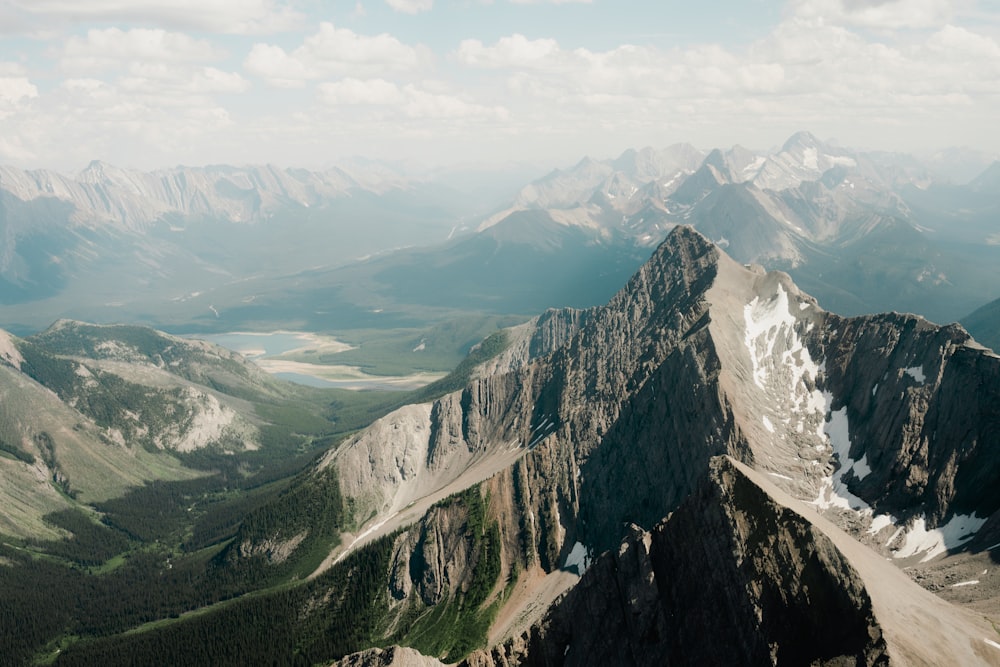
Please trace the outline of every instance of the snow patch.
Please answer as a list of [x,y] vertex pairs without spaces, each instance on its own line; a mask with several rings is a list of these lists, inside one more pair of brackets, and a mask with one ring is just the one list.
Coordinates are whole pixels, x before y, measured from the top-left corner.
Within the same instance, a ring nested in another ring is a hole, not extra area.
[[804,149],[803,156],[803,166],[807,169],[814,170],[818,170],[818,153],[816,147],[809,147]]
[[867,455],[863,454],[861,459],[856,461],[853,466],[854,473],[858,480],[861,481],[871,473],[871,469],[867,461]]
[[[770,375],[775,374],[774,358],[778,342],[784,343],[781,360],[784,364],[802,367],[806,371],[813,371],[815,376],[819,369],[803,346],[794,329],[797,319],[790,313],[788,294],[780,283],[774,296],[766,300],[756,297],[744,307],[745,331],[745,343],[750,355],[755,383],[762,389],[767,389],[765,383]],[[797,379],[802,379],[802,374],[793,371],[793,375],[798,375]]]
[[[834,474],[823,479],[819,494],[813,503],[822,509],[836,507],[861,511],[870,511],[870,507],[866,502],[849,491],[843,479],[849,471],[855,470],[855,475],[860,478],[871,472],[864,456],[860,462],[850,458],[849,453],[850,448],[849,425],[846,407],[831,412],[829,421],[823,427],[833,449],[833,455],[839,463],[839,468]],[[854,469],[861,463],[861,473]]]
[[756,156],[753,162],[744,167],[742,171],[745,177],[752,178],[757,175],[766,161],[766,157],[762,156]]
[[926,562],[945,552],[956,548],[973,537],[986,521],[986,518],[979,518],[974,514],[969,515],[956,515],[947,523],[935,529],[927,529],[925,517],[917,518],[906,534],[904,543],[894,554],[894,558],[907,558],[923,552],[924,555],[920,562]]
[[[816,451],[822,453],[832,451],[832,456],[839,465],[835,472],[821,480],[817,496],[812,503],[821,509],[836,508],[872,512],[866,502],[848,491],[844,478],[852,471],[860,481],[872,472],[865,455],[858,462],[850,458],[851,440],[846,406],[832,412],[833,394],[818,390],[817,384],[825,369],[825,363],[814,361],[795,328],[800,322],[791,312],[789,295],[780,283],[771,298],[756,297],[744,307],[745,331],[744,341],[749,353],[754,383],[764,391],[776,414],[788,415],[783,427],[789,436],[792,430],[810,438]],[[779,428],[766,416],[761,416],[765,428],[773,433]]]
[[824,158],[834,165],[848,167],[856,167],[857,163],[854,158],[847,156],[841,156],[823,155]]
[[563,569],[569,569],[575,567],[581,577],[589,567],[591,560],[588,549],[580,542],[576,542],[568,555],[564,564]]
[[885,514],[874,517],[867,532],[872,535],[876,534],[884,528],[895,524],[896,519],[892,515]]
[[923,371],[922,367],[916,366],[905,369],[905,373],[911,377],[917,382],[921,384],[925,382],[926,378]]
[[980,584],[980,580],[970,580],[966,581],[957,583],[951,585],[952,588],[961,587]]

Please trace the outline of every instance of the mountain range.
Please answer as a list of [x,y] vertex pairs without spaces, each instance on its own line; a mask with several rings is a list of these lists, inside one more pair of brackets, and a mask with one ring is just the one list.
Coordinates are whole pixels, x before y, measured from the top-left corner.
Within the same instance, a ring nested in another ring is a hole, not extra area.
[[[975,342],[959,325],[938,326],[918,316],[895,313],[846,317],[827,312],[784,273],[743,265],[690,226],[676,226],[629,281],[603,307],[552,310],[487,339],[464,387],[440,390],[393,411],[326,450],[277,494],[264,498],[209,548],[214,581],[248,580],[278,587],[147,626],[109,624],[59,644],[54,664],[134,664],[156,660],[179,664],[436,664],[501,665],[526,664],[996,664],[1000,658],[1000,580],[995,575],[995,547],[1000,538],[1000,464],[995,441],[1000,423],[1000,357]],[[172,555],[173,567],[190,572],[198,551]],[[83,358],[89,351],[66,341],[60,349]]]
[[[852,150],[802,132],[773,150],[646,148],[552,172],[493,203],[509,181],[479,190],[486,199],[463,198],[447,180],[418,179],[370,161],[316,172],[272,167],[178,167],[145,174],[96,162],[75,176],[0,168],[0,491],[0,654],[12,664],[542,665],[561,664],[1000,664],[1000,408],[1000,162],[954,184],[911,156]],[[237,353],[174,333],[289,330],[353,332],[344,360],[403,373],[425,355],[463,361],[448,376],[419,389],[390,392],[311,388],[277,380]]]
[[0,174],[0,221],[6,241],[0,264],[0,314],[9,330],[22,334],[38,331],[60,317],[150,324],[176,331],[229,331],[294,321],[309,329],[338,331],[376,326],[422,326],[473,311],[528,316],[547,307],[588,307],[605,302],[677,224],[693,225],[738,260],[785,271],[834,311],[849,315],[887,311],[914,312],[940,323],[956,321],[997,297],[1000,205],[996,163],[967,183],[953,183],[934,171],[947,156],[925,163],[908,155],[849,150],[800,131],[778,148],[762,151],[736,147],[705,152],[686,144],[627,151],[612,160],[586,159],[527,184],[492,213],[485,213],[503,188],[471,201],[456,189],[469,185],[454,175],[414,178],[386,165],[365,162],[319,172],[271,167],[174,168],[146,174],[95,162],[74,177],[4,168]]
[[675,146],[662,152],[646,151],[645,164],[654,163],[660,169],[636,168],[626,155],[616,161],[583,161],[570,170],[554,173],[524,189],[511,207],[489,218],[483,225],[501,224],[506,217],[522,210],[544,210],[553,221],[623,237],[636,246],[654,247],[675,224],[689,224],[721,244],[736,260],[786,270],[803,286],[839,313],[856,314],[893,310],[919,313],[937,322],[953,322],[995,297],[999,191],[989,185],[998,167],[994,165],[964,186],[947,182],[909,156],[850,150],[825,143],[803,131],[790,137],[779,149],[763,153],[738,147],[701,154],[689,146]]
[[368,163],[318,172],[269,166],[241,168],[221,166],[141,172],[95,162],[73,177],[42,170],[0,169],[0,228],[4,241],[0,264],[0,301],[8,326],[22,325],[20,333],[39,330],[59,317],[74,316],[90,319],[169,322],[173,312],[211,316],[209,292],[256,277],[274,278],[314,267],[341,264],[372,253],[445,239],[456,223],[481,204],[450,188],[413,180],[383,165]]

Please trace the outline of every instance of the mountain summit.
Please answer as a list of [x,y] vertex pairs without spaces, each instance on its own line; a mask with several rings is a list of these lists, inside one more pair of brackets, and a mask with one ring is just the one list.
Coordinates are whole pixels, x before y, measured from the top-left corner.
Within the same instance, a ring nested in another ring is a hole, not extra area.
[[[1000,360],[956,325],[940,328],[916,316],[896,314],[845,318],[826,312],[785,274],[740,265],[702,234],[680,225],[607,305],[594,309],[550,311],[491,340],[492,358],[476,367],[468,386],[432,401],[401,407],[332,449],[298,482],[343,500],[341,541],[305,584],[274,599],[266,618],[285,608],[295,621],[260,625],[259,599],[240,601],[211,616],[64,651],[59,664],[84,664],[123,655],[140,661],[170,633],[170,647],[196,645],[203,621],[270,637],[256,658],[317,663],[374,645],[403,644],[435,658],[472,665],[557,664],[893,664],[930,663],[995,664],[1000,657],[1000,599],[990,551],[1000,537],[1000,453],[997,449]],[[235,565],[282,547],[283,559],[296,551],[294,537],[249,534],[225,555]],[[386,651],[346,657],[342,664],[386,664],[410,652]],[[940,598],[923,589],[906,574],[941,592]]]
[[[785,274],[743,267],[690,227],[678,227],[607,306],[586,311],[555,311],[510,333],[509,349],[462,392],[393,413],[334,451],[320,465],[335,467],[361,527],[343,542],[350,550],[414,521],[393,543],[389,578],[391,619],[460,602],[488,562],[496,562],[490,599],[500,606],[488,635],[506,646],[471,659],[471,664],[517,664],[561,656],[577,665],[596,655],[624,665],[645,654],[653,664],[679,654],[721,660],[725,654],[694,651],[712,636],[711,609],[723,603],[732,623],[745,628],[747,653],[810,662],[852,656],[866,665],[953,648],[974,663],[1000,657],[981,618],[928,595],[884,560],[925,568],[932,580],[942,554],[971,548],[988,562],[984,547],[1000,504],[1000,462],[994,442],[1000,386],[1000,358],[977,346],[959,326],[937,327],[916,316],[893,314],[846,319],[824,311]],[[459,487],[486,503],[487,542],[462,537],[470,509],[443,499]],[[536,614],[568,585],[564,570],[581,572],[595,566],[544,619]],[[905,608],[921,631],[913,634],[890,600],[896,595],[915,602]],[[853,640],[823,623],[830,616],[858,625]],[[984,586],[972,597],[997,614],[996,588]],[[600,613],[601,593],[636,590]],[[724,517],[714,538],[699,540],[698,522],[716,525]],[[633,626],[632,614],[666,614],[649,626]],[[702,579],[708,591],[700,598],[679,582]],[[681,628],[664,619],[698,610],[695,619]],[[753,591],[739,601],[726,597],[729,585]],[[785,633],[780,618],[794,619],[800,635]],[[741,553],[754,554],[755,570],[740,564]],[[948,632],[931,630],[936,618],[947,618]],[[401,640],[422,648],[412,629]],[[516,586],[514,594],[500,594],[504,580]],[[724,581],[714,578],[720,569],[734,568]],[[776,625],[759,625],[761,613]]]

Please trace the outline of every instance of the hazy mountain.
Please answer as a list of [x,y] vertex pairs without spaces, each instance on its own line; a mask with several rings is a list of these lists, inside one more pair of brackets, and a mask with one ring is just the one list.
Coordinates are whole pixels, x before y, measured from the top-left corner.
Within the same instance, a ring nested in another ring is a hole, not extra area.
[[1000,298],[981,307],[961,320],[962,325],[981,343],[995,350],[1000,350]]
[[333,266],[382,250],[443,241],[462,220],[481,206],[444,185],[411,180],[378,164],[354,165],[352,172],[334,168],[321,172],[272,167],[181,167],[149,173],[123,169],[97,162],[73,177],[46,172],[0,168],[0,234],[5,241],[0,256],[0,301],[7,324],[37,329],[62,316],[169,323],[171,310],[190,314],[196,307],[207,314],[211,303],[186,304],[214,288],[256,276],[280,276],[319,266]]
[[848,315],[889,310],[916,312],[939,322],[952,321],[996,296],[993,286],[1000,280],[998,202],[986,172],[971,186],[944,183],[916,158],[902,154],[868,153],[836,146],[801,131],[770,152],[736,147],[705,154],[685,144],[628,151],[611,160],[586,159],[527,184],[504,207],[482,218],[494,195],[463,196],[456,188],[477,182],[471,170],[453,183],[407,179],[398,167],[362,161],[320,172],[287,169],[218,167],[139,173],[96,163],[72,179],[45,171],[0,173],[0,227],[5,239],[0,261],[0,315],[8,328],[21,333],[41,328],[58,317],[150,323],[176,330],[278,327],[289,321],[328,330],[393,323],[423,326],[468,309],[525,315],[546,307],[597,305],[614,292],[676,224],[693,224],[740,261],[784,270],[835,310]]
[[[738,260],[786,270],[839,313],[854,314],[892,310],[916,312],[938,321],[953,321],[993,295],[990,286],[1000,280],[996,188],[988,187],[989,171],[967,187],[936,181],[931,171],[909,155],[858,152],[825,143],[808,133],[800,131],[774,152],[756,152],[740,147],[711,151],[695,169],[690,162],[669,187],[657,180],[643,181],[610,163],[586,162],[537,182],[513,207],[487,220],[488,225],[521,208],[551,205],[544,210],[564,224],[614,231],[620,241],[642,247],[654,247],[675,224],[691,224],[722,245]],[[541,197],[539,193],[562,192],[562,197]]]
[[922,162],[934,172],[941,175],[945,181],[957,184],[964,184],[969,182],[1000,157],[996,154],[992,154],[984,151],[967,147],[952,147],[934,153],[924,157]]
[[1000,161],[995,161],[968,184],[969,189],[978,193],[991,194],[996,196],[1000,188]]
[[[700,664],[741,659],[816,664],[996,663],[1000,588],[990,550],[999,536],[1000,462],[994,449],[1000,394],[1000,358],[975,344],[960,326],[939,327],[911,314],[845,318],[824,311],[783,273],[745,268],[689,227],[678,227],[606,306],[585,310],[555,310],[489,339],[489,360],[479,364],[466,387],[432,401],[404,406],[333,448],[289,488],[323,489],[343,502],[341,540],[306,583],[143,631],[64,647],[56,664],[141,662],[154,656],[171,662],[229,664],[244,661],[323,663],[372,645],[403,644],[449,663],[467,657],[467,664]],[[228,568],[265,560],[265,552],[295,558],[297,532],[319,524],[297,514],[290,525],[247,532],[224,548]],[[341,664],[383,664],[417,657],[404,651],[354,655]],[[212,631],[211,651],[196,638]]]

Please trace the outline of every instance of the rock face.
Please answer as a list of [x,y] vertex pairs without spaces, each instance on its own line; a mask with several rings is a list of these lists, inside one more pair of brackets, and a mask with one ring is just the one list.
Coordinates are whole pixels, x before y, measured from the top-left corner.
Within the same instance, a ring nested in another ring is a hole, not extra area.
[[525,634],[489,651],[470,656],[464,664],[474,667],[488,665],[555,664],[578,665],[751,664],[888,665],[887,647],[861,579],[831,541],[805,519],[778,504],[723,456],[712,460],[710,473],[687,500],[666,520],[647,532],[633,525],[617,550],[604,553],[587,571],[579,583],[550,609],[542,621]]
[[424,656],[412,649],[403,647],[394,646],[384,649],[375,648],[346,656],[331,665],[331,667],[434,667],[443,665],[440,661]]
[[[574,662],[599,657],[608,664],[677,662],[724,663],[749,654],[753,662],[882,664],[901,644],[880,642],[879,620],[850,566],[858,558],[830,545],[799,513],[786,512],[737,470],[747,464],[773,488],[882,551],[866,553],[884,566],[884,557],[929,559],[966,546],[1000,507],[1000,451],[996,446],[1000,358],[976,345],[959,326],[937,327],[918,317],[895,314],[846,319],[825,312],[782,272],[767,273],[736,264],[699,233],[680,226],[607,306],[586,311],[554,311],[511,333],[512,345],[463,389],[430,404],[403,408],[329,454],[322,465],[336,467],[366,540],[415,520],[395,541],[390,589],[402,609],[418,598],[426,607],[463,596],[487,561],[496,564],[492,593],[476,601],[503,600],[505,584],[532,570],[580,569],[602,552],[609,550],[534,631],[472,659],[500,664]],[[473,523],[470,511],[430,503],[463,488],[487,505],[484,516]]]

